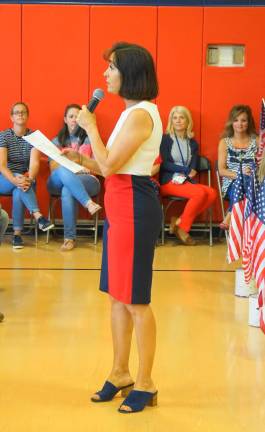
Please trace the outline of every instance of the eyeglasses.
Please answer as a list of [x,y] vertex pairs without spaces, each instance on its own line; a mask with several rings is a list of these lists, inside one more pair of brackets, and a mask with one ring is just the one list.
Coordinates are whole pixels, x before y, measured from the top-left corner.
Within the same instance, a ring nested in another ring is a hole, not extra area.
[[13,111],[13,115],[26,115],[27,113],[27,111]]

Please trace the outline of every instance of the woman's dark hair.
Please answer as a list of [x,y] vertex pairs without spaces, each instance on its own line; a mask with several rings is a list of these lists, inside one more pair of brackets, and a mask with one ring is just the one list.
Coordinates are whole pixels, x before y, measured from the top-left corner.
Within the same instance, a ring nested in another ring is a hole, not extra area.
[[14,112],[14,108],[18,105],[23,105],[27,113],[28,116],[29,114],[29,110],[28,106],[25,102],[19,101],[15,103],[14,103],[11,108],[10,113],[12,116]]
[[[69,135],[69,131],[67,126],[65,122],[62,128],[59,132],[57,136],[59,144],[62,146],[60,147],[65,147],[68,145],[70,136]],[[64,112],[64,117],[66,117],[69,110],[73,108],[80,110],[81,110],[81,106],[77,104],[69,104],[71,105],[67,105]],[[80,132],[78,136],[79,136],[80,143],[83,143],[86,136],[86,132],[82,129],[80,127]]]
[[234,106],[233,106],[229,114],[228,119],[221,137],[224,138],[229,137],[233,137],[234,135],[233,123],[240,114],[245,113],[246,113],[248,121],[248,126],[247,133],[249,136],[253,135],[257,135],[255,124],[255,123],[251,109],[248,105],[236,105]]
[[117,42],[108,50],[104,53],[104,58],[109,61],[109,57],[113,52],[114,56],[113,62],[121,74],[121,86],[119,94],[122,97],[133,100],[150,100],[155,98],[158,94],[158,83],[153,59],[148,50],[141,46],[124,42]]

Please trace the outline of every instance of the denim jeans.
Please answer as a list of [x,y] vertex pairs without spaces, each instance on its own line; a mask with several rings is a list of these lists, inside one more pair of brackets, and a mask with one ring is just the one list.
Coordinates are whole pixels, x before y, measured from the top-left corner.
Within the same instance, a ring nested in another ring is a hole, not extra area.
[[0,245],[2,241],[2,240],[8,225],[9,219],[8,215],[5,210],[4,210],[0,208]]
[[[13,229],[19,231],[23,229],[24,221],[24,216],[25,206],[31,214],[35,212],[39,211],[39,209],[34,188],[34,184],[25,192],[12,183],[8,180],[0,173],[0,194],[12,195],[13,199],[12,211],[13,225]],[[13,173],[14,176],[18,176],[20,174]]]
[[[225,198],[229,200],[229,206],[228,211],[230,212],[232,211],[233,199],[235,191],[235,180],[233,180],[230,184],[228,188],[226,193]],[[250,175],[243,174],[243,181],[244,193],[246,193],[250,180]]]
[[61,166],[52,172],[47,182],[47,187],[50,194],[61,195],[63,221],[64,225],[64,238],[71,239],[76,239],[76,233],[77,205],[78,201],[83,207],[86,207],[87,203],[91,198],[99,193],[100,189],[100,184],[97,178],[88,174],[75,174],[66,168]]

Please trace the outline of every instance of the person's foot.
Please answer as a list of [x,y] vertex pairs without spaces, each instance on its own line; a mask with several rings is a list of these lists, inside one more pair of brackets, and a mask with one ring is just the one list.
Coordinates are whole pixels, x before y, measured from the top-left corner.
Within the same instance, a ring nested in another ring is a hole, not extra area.
[[38,218],[38,225],[39,229],[45,232],[46,231],[54,227],[54,224],[46,218],[43,216],[42,216]]
[[[118,388],[123,389],[126,391],[126,387],[130,388],[129,387],[134,385],[133,380],[128,372],[125,374],[118,375],[112,374],[108,377],[108,378],[107,382],[111,383],[114,386],[118,389]],[[91,398],[93,401],[100,400],[100,396],[98,393],[94,393]]]
[[13,237],[12,243],[13,247],[13,249],[22,249],[24,247],[24,243],[22,238],[21,235],[15,234]]
[[178,227],[176,227],[175,233],[176,235],[179,239],[184,245],[191,246],[196,245],[196,241],[188,234],[190,233],[185,232],[182,228]]
[[180,218],[174,217],[175,216],[171,217],[169,228],[169,233],[172,234],[176,234],[176,229],[180,222],[181,221]]
[[63,245],[61,247],[61,251],[68,251],[72,250],[75,246],[75,241],[72,239],[65,239]]
[[4,315],[1,311],[0,313],[0,321],[1,323],[4,319]]
[[98,204],[91,200],[88,203],[87,207],[90,214],[93,215],[101,209],[101,206]]
[[[137,406],[137,398],[144,398],[143,402],[143,406],[139,409],[134,409],[134,407],[129,404],[126,403],[129,398],[130,401],[130,393],[126,400],[124,400],[119,409],[120,412],[134,412],[142,410],[147,403],[149,406],[149,398],[150,402],[157,395],[157,390],[152,381],[152,380],[148,383],[144,383],[147,385],[141,385],[141,383],[135,383],[134,390],[132,391],[133,399],[133,406],[135,402]],[[153,401],[155,402],[154,404],[155,406],[156,402],[157,401]],[[147,396],[147,400],[145,402],[145,400]],[[153,404],[150,404],[152,406],[154,405]]]
[[138,412],[142,411],[146,406],[151,406],[153,407],[157,405],[157,397],[158,393],[157,391],[153,392],[134,390],[132,390],[126,398],[121,405],[118,410],[121,413],[126,413],[126,414]]
[[228,212],[225,217],[223,221],[219,224],[220,229],[225,230],[229,230],[230,223],[231,219],[231,212]]

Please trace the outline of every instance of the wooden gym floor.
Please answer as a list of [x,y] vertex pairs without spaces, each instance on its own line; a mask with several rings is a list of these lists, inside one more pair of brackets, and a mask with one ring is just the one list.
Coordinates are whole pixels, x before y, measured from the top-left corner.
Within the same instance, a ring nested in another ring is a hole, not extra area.
[[[52,240],[47,246],[42,236],[36,248],[31,237],[24,237],[28,245],[23,250],[13,251],[9,236],[0,249],[0,309],[5,315],[5,320],[0,326],[0,432],[109,432],[113,431],[144,432],[236,432],[264,430],[265,420],[264,388],[265,384],[265,337],[259,329],[248,326],[248,300],[234,297],[234,269],[240,265],[228,266],[225,260],[225,243],[216,243],[211,249],[206,243],[192,247],[179,246],[171,239],[163,246],[157,247],[154,265],[153,290],[153,308],[157,319],[158,333],[158,346],[153,375],[159,390],[157,407],[145,409],[143,413],[123,415],[116,411],[122,399],[116,398],[107,404],[92,404],[88,397],[102,385],[108,373],[112,354],[109,324],[109,308],[107,296],[98,292],[101,255],[101,242],[94,246],[91,239],[80,238],[76,250],[64,253],[60,252],[61,240]],[[135,340],[132,347],[131,370],[134,375],[137,365]]]

